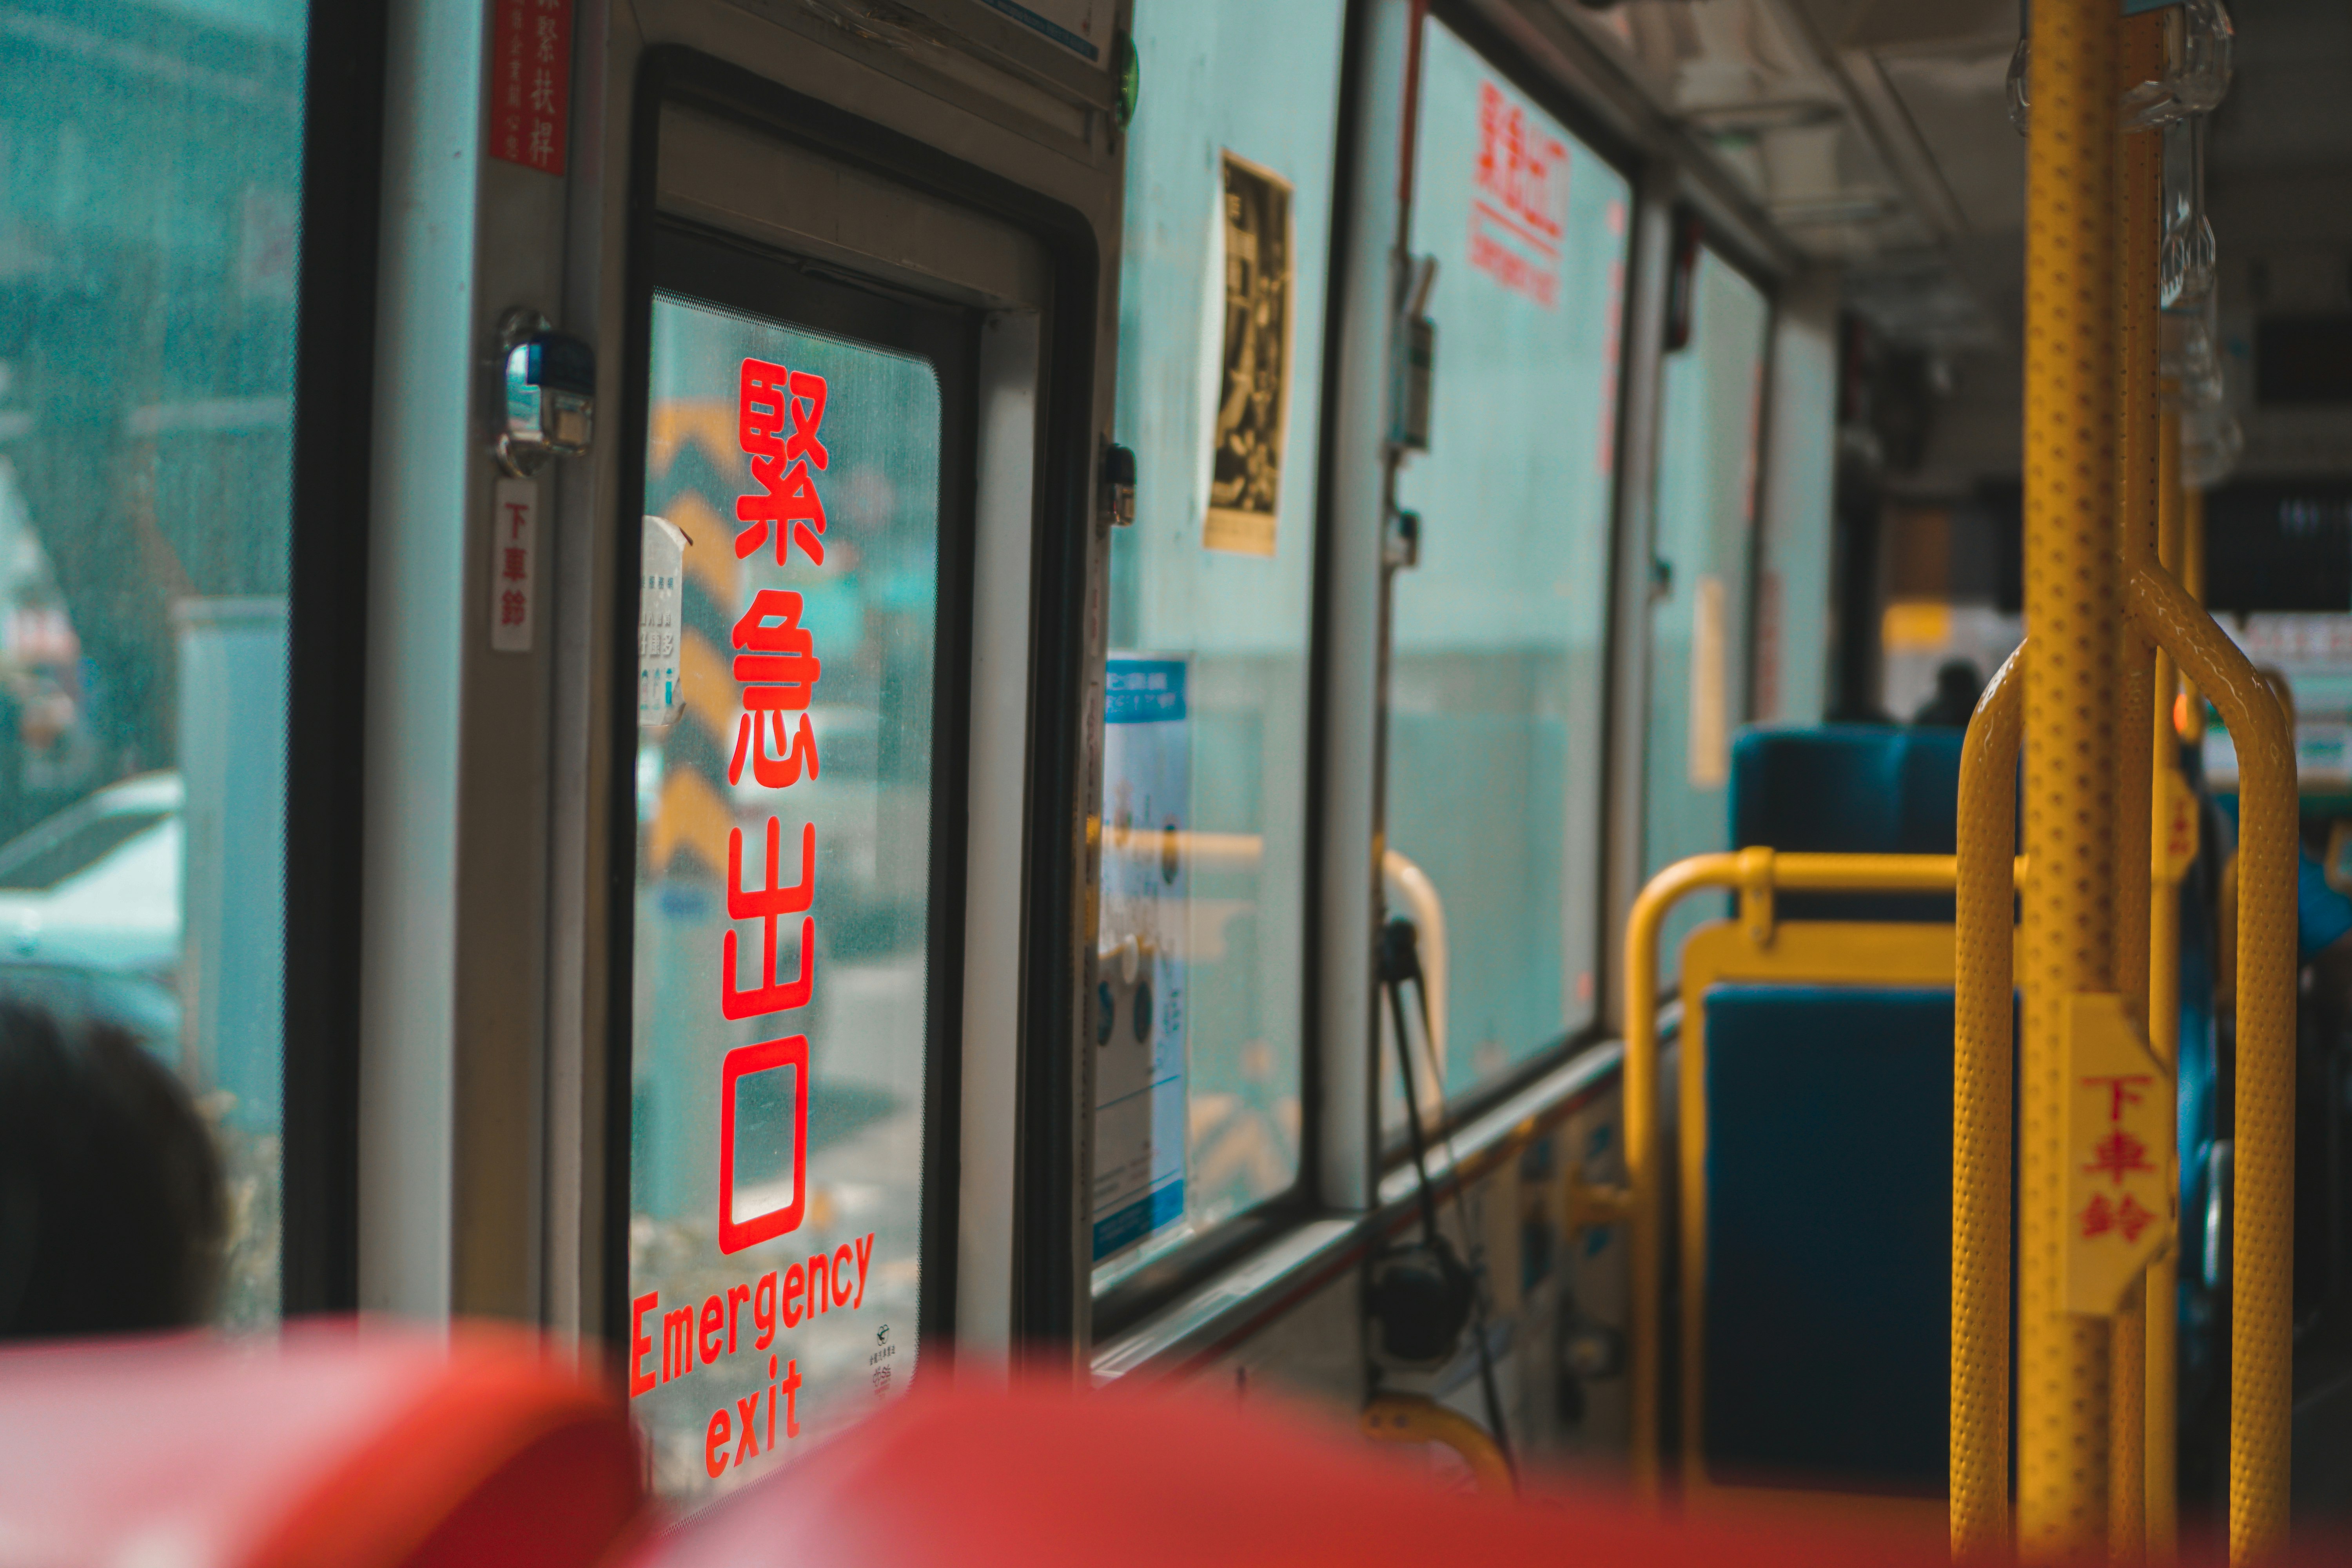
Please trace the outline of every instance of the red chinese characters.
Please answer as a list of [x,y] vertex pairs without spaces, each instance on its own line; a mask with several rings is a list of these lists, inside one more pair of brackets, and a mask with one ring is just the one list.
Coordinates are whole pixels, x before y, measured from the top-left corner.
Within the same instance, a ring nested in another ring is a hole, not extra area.
[[[2154,1079],[2150,1074],[2089,1075],[2081,1079],[2082,1088],[2101,1090],[2106,1095],[2109,1130],[2091,1145],[2091,1159],[2082,1166],[2084,1173],[2107,1180],[2111,1189],[2120,1189],[2129,1177],[2161,1173],[2144,1141],[2122,1124],[2126,1110],[2142,1103]],[[2095,1193],[2077,1217],[2081,1235],[2087,1239],[2116,1233],[2127,1242],[2136,1242],[2143,1230],[2159,1218],[2130,1194]]]
[[[810,1047],[804,1034],[733,1049],[723,1062],[718,1194],[719,1249],[728,1254],[796,1229],[803,1220],[808,1180],[804,1134]],[[738,432],[757,489],[738,500],[737,557],[750,557],[772,532],[779,564],[796,541],[810,564],[822,564],[825,512],[813,476],[830,461],[821,434],[827,393],[825,378],[747,357],[739,374]],[[730,829],[726,905],[730,922],[756,922],[754,979],[743,974],[741,934],[730,928],[721,942],[719,1005],[727,1020],[756,1018],[810,1006],[815,994],[816,824],[804,822],[798,833],[796,866],[787,877],[782,820],[771,814],[756,875],[746,885],[743,829]],[[810,709],[823,669],[812,631],[802,625],[803,596],[788,589],[761,588],[732,627],[733,673],[742,702],[728,778],[740,786],[747,760],[757,785],[778,791],[818,776],[819,758]],[[791,1195],[747,1216],[735,1212],[736,1087],[746,1075],[790,1071],[794,1087]],[[792,939],[796,959],[779,980],[779,945]]]
[[824,470],[830,457],[819,436],[828,391],[824,378],[758,359],[742,361],[739,388],[739,446],[751,458],[751,477],[761,489],[737,500],[737,519],[746,524],[735,539],[738,558],[749,557],[773,533],[778,563],[786,562],[790,544],[797,542],[812,563],[822,564],[825,513],[809,469]]
[[2126,1242],[2136,1242],[2142,1231],[2158,1221],[2158,1216],[2126,1193],[2119,1202],[2111,1202],[2105,1194],[2094,1194],[2080,1217],[2082,1234],[2087,1239],[2114,1232],[2119,1232]]
[[493,43],[489,86],[491,114],[489,150],[493,157],[559,176],[564,173],[572,0],[497,0],[493,14]]
[[499,550],[500,584],[499,624],[503,626],[520,626],[527,624],[530,584],[530,547],[527,542],[531,524],[528,504],[520,500],[504,502],[499,509],[506,533]]
[[[798,782],[804,767],[808,777],[817,777],[819,763],[812,721],[806,712],[822,664],[814,656],[812,634],[798,626],[803,604],[800,594],[781,590],[760,591],[751,608],[735,624],[733,637],[735,679],[744,684],[743,705],[729,773],[730,784],[739,784],[748,756],[757,783],[769,789],[784,788]],[[787,742],[785,712],[800,712],[796,733]]]
[[1568,189],[1568,151],[1564,141],[1531,120],[1527,111],[1492,82],[1481,82],[1479,103],[1479,152],[1475,170],[1468,249],[1471,265],[1550,310],[1558,303]]

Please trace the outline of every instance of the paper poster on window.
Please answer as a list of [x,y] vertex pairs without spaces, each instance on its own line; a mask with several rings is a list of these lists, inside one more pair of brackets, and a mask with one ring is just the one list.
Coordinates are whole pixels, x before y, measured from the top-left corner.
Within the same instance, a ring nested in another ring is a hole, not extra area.
[[641,728],[661,730],[675,722],[680,704],[679,664],[686,535],[664,518],[649,514],[643,517],[639,625],[638,723]]
[[1180,1221],[1184,1211],[1186,1022],[1183,939],[1190,884],[1182,842],[1190,828],[1186,665],[1182,660],[1111,658],[1108,664],[1105,703],[1104,823],[1099,963],[1093,1030],[1097,1057],[1093,1257],[1097,1262]]
[[1207,549],[1271,557],[1276,542],[1290,363],[1292,278],[1291,185],[1271,172],[1227,153],[1223,155],[1223,231],[1224,277],[1223,348],[1203,545]]

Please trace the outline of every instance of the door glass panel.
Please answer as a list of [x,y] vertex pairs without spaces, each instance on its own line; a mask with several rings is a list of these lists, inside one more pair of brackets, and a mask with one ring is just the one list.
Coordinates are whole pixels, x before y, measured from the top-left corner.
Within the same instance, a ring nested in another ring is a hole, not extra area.
[[[140,1321],[205,1311],[232,1326],[266,1325],[279,1312],[284,837],[292,420],[307,17],[301,0],[150,0],[145,5],[11,7],[0,30],[0,246],[8,304],[0,335],[0,994],[119,1026],[177,1077],[212,1134],[225,1176],[226,1268],[215,1295],[141,1304]],[[19,1305],[10,1325],[37,1332],[110,1326],[41,1321],[38,1304]],[[164,1270],[114,1258],[106,1265],[153,1279]]]
[[[1754,282],[1704,247],[1695,261],[1689,342],[1664,359],[1655,521],[1656,554],[1665,567],[1665,590],[1653,605],[1645,820],[1645,867],[1652,874],[1675,859],[1728,846],[1728,757],[1733,732],[1747,714],[1751,573],[1769,303]],[[1710,900],[1689,900],[1667,921],[1663,952],[1678,952],[1682,936],[1715,913]]]
[[1104,1287],[1219,1222],[1293,1186],[1299,1159],[1307,837],[1307,667],[1325,305],[1343,6],[1339,0],[1187,0],[1139,6],[1135,44],[1149,75],[1190,85],[1146,100],[1129,134],[1118,356],[1118,438],[1138,454],[1138,521],[1113,534],[1103,812],[1106,826],[1097,997],[1093,1255]]
[[933,728],[943,417],[940,379],[927,360],[663,293],[653,300],[637,758],[630,1229],[630,1388],[661,1491],[688,1497],[727,1487],[793,1457],[905,1388],[917,1366],[927,1048]]
[[[1438,908],[1418,914],[1427,961],[1432,930],[1443,923],[1444,1007],[1433,1006],[1447,1097],[1469,1095],[1591,1021],[1597,953],[1602,647],[1629,184],[1441,24],[1428,24],[1415,180],[1413,249],[1438,260],[1429,311],[1438,327],[1430,451],[1411,457],[1400,479],[1400,504],[1422,516],[1419,566],[1394,574],[1385,809],[1387,844],[1423,877]],[[1380,1079],[1386,1125],[1402,1125],[1402,1096],[1392,1058]],[[1412,878],[1385,878],[1391,911],[1415,914]]]

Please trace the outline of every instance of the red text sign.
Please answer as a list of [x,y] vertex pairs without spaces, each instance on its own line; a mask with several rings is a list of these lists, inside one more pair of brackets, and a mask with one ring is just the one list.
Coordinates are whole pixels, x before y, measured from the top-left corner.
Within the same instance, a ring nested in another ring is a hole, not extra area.
[[2070,998],[2068,1054],[2070,1068],[2068,1299],[2073,1311],[2112,1314],[2151,1257],[2169,1242],[2175,1204],[2173,1089],[2169,1077],[2149,1052],[2117,995],[2087,993]]
[[1557,308],[1561,272],[1561,249],[1567,209],[1569,168],[1567,146],[1492,82],[1481,82],[1479,108],[1480,150],[1475,174],[1468,247],[1470,264],[1549,309]]
[[490,83],[490,155],[557,176],[565,172],[572,0],[494,0]]
[[[806,1209],[806,1123],[810,1046],[804,1035],[734,1049],[722,1065],[718,1214],[719,1250],[727,1255],[798,1229]],[[771,815],[747,886],[743,830],[730,829],[726,887],[730,922],[720,946],[719,1009],[730,1022],[808,1008],[815,996],[817,830],[805,821],[795,836],[797,854],[788,854],[782,818]],[[779,564],[795,541],[811,565],[822,563],[825,517],[812,471],[825,469],[830,458],[821,435],[827,394],[824,377],[747,357],[739,371],[738,436],[755,489],[738,500],[738,557],[748,557],[772,535]],[[740,786],[747,758],[759,786],[778,791],[819,775],[816,736],[808,712],[823,669],[812,632],[802,626],[803,596],[789,589],[761,588],[732,627],[732,673],[742,700],[728,782]],[[772,1071],[792,1072],[794,1100],[790,1196],[759,1214],[736,1215],[737,1090],[742,1077]],[[779,945],[794,937],[795,959],[779,980]],[[747,980],[739,922],[754,922]]]

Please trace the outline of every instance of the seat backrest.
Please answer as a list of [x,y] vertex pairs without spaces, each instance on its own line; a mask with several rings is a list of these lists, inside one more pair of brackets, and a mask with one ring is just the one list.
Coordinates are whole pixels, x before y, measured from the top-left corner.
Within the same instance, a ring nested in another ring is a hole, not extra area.
[[0,1558],[40,1563],[200,1562],[226,1568],[600,1568],[633,1537],[646,1505],[637,1447],[618,1394],[574,1369],[573,1352],[517,1331],[462,1324],[446,1334],[375,1325],[313,1323],[250,1341],[200,1335],[70,1341],[0,1349],[0,1434],[40,1440],[8,1443],[0,1483]]
[[1711,1482],[1942,1496],[1947,1484],[1953,995],[1948,988],[1730,984],[1711,986],[1705,997],[1705,1324],[1701,1352],[1702,1457]]
[[[1750,730],[1734,746],[1729,794],[1731,841],[1735,847],[1763,846],[1785,852],[1952,854],[1956,844],[1957,795],[1963,733],[1957,730],[1834,725],[1813,728]],[[1949,895],[1821,894],[1781,894],[1778,910],[1784,919],[1950,921],[1954,916]]]

